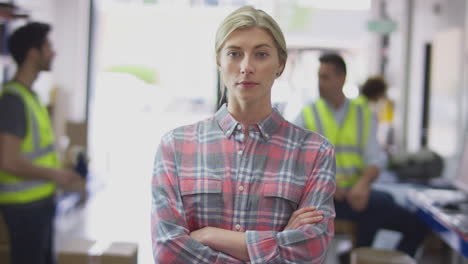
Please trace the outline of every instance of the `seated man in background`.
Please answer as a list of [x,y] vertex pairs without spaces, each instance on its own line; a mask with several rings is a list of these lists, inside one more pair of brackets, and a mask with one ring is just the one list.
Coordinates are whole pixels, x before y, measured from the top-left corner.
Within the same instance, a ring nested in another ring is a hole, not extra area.
[[319,85],[320,99],[310,105],[306,106],[294,122],[300,126],[323,135],[335,146],[337,173],[336,171],[337,189],[334,196],[336,215],[336,219],[354,220],[357,224],[357,247],[371,246],[375,235],[379,228],[400,231],[403,237],[398,245],[398,249],[413,256],[425,236],[427,229],[417,216],[397,204],[389,194],[371,189],[372,184],[386,164],[386,156],[377,141],[376,134],[376,120],[365,101],[358,99],[350,100],[345,97],[343,91],[346,75],[346,66],[342,57],[337,54],[326,54],[320,57],[319,77]]

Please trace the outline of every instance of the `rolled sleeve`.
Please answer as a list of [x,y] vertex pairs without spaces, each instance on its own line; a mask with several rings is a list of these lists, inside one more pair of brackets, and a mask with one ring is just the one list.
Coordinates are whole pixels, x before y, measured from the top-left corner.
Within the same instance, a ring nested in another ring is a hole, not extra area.
[[377,139],[377,129],[378,123],[376,117],[372,114],[370,129],[364,153],[364,159],[366,166],[371,166],[371,165],[375,166],[381,170],[385,169],[387,165],[388,159],[387,155],[380,144]]
[[334,151],[332,145],[325,139],[321,146],[321,149],[306,185],[304,189],[304,192],[298,209],[311,206],[315,206],[320,210],[324,212],[324,218],[320,223],[313,225],[304,225],[297,229],[290,229],[279,232],[269,231],[246,231],[246,241],[251,263],[323,263],[330,242],[334,233],[334,222],[335,214],[333,200],[333,196],[336,187],[335,182],[335,172],[336,168]]

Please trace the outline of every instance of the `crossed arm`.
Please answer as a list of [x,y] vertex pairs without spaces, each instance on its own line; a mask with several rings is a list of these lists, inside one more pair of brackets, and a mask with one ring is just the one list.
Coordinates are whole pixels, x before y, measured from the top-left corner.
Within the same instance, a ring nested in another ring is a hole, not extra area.
[[[223,252],[236,258],[243,261],[249,261],[250,259],[248,252],[246,240],[246,236],[244,232],[238,232],[212,227],[204,227],[204,228],[190,232],[190,237],[195,240],[217,251]],[[323,212],[318,210],[313,206],[299,209],[293,213],[285,229],[285,230],[292,229],[296,229],[301,226],[309,224],[312,225],[319,223],[323,218]]]
[[[305,185],[303,197],[298,208],[291,216],[288,223],[283,231],[253,231],[239,232],[208,226],[195,231],[189,230],[178,185],[173,152],[170,145],[162,146],[158,151],[153,179],[152,236],[155,263],[242,263],[250,261],[250,263],[322,263],[329,243],[333,234],[333,224],[334,212],[333,207],[334,175],[334,158],[326,160],[324,168],[332,173],[332,177],[323,176],[319,177],[320,171]],[[313,204],[321,205],[317,208],[313,207]]]

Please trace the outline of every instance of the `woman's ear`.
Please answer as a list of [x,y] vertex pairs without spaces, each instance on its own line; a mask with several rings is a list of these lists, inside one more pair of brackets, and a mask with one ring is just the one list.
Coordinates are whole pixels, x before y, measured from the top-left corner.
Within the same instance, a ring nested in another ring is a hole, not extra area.
[[219,71],[220,69],[220,63],[218,55],[217,55],[215,59],[216,59],[216,64]]
[[284,69],[285,65],[285,64],[283,61],[278,68],[276,75],[276,77],[279,77],[282,73]]

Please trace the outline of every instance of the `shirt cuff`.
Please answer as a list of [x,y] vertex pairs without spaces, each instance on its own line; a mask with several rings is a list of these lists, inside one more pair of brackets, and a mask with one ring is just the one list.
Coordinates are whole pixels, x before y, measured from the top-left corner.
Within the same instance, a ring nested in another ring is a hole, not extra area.
[[251,263],[265,263],[265,260],[269,260],[268,263],[282,263],[280,262],[271,261],[279,256],[277,249],[277,242],[275,238],[277,232],[271,231],[246,231],[246,240],[248,252],[250,259]]
[[227,263],[238,264],[243,264],[244,262],[230,256],[221,252],[219,252],[216,260],[215,264],[223,264]]

